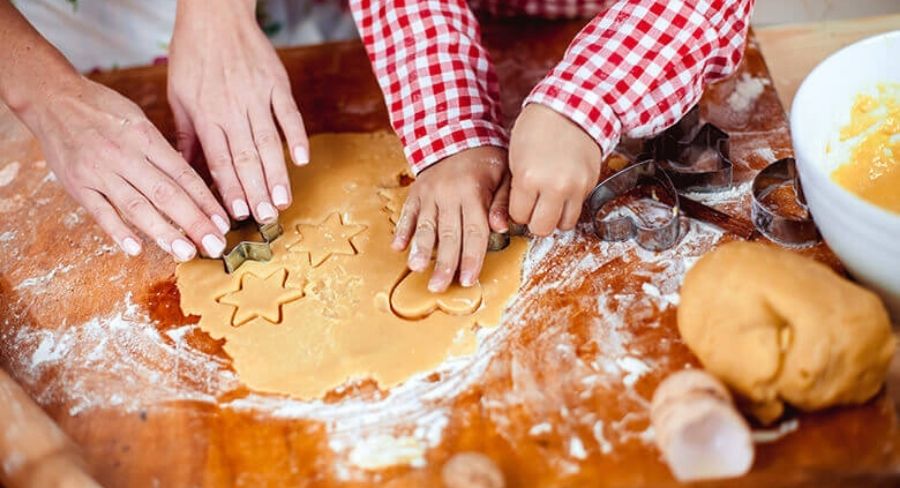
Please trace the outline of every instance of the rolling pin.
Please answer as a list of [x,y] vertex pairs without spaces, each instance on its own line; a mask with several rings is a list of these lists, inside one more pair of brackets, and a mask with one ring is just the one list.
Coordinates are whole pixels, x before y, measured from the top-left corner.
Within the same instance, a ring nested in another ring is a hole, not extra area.
[[86,473],[76,447],[62,431],[9,375],[0,368],[0,485],[10,488],[34,488],[57,487],[92,488],[100,486]]

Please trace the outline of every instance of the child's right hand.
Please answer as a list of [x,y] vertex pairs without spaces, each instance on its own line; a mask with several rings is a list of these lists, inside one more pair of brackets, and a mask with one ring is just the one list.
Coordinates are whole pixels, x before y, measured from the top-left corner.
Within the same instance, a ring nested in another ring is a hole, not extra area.
[[486,252],[490,231],[505,232],[508,228],[507,204],[508,200],[507,155],[506,150],[496,147],[484,146],[466,150],[446,158],[423,171],[412,184],[398,222],[392,247],[399,252],[411,244],[407,264],[412,271],[421,272],[427,270],[436,244],[437,256],[433,274],[427,286],[431,292],[443,292],[452,282],[459,268],[461,286],[474,286],[480,272]]
[[569,230],[575,227],[581,214],[584,200],[597,183],[600,175],[602,152],[590,135],[566,117],[543,105],[529,104],[522,110],[512,130],[510,145],[510,167],[511,177],[510,216],[515,222],[528,225],[529,232],[538,236],[547,236],[556,229]]

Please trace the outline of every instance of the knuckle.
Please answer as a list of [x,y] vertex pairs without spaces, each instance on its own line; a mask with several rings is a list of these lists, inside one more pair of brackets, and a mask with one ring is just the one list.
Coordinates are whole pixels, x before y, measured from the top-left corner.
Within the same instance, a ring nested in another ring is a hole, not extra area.
[[230,155],[226,153],[220,153],[213,156],[209,162],[210,162],[212,166],[219,168],[230,166],[232,162],[232,159]]
[[249,149],[244,149],[239,151],[235,154],[234,161],[235,167],[249,167],[257,165],[259,160],[258,155],[255,150]]
[[170,201],[177,195],[177,191],[174,185],[164,180],[163,180],[156,183],[152,186],[150,196],[154,202],[164,202],[166,203]]
[[479,239],[486,238],[487,232],[484,226],[476,224],[466,224],[464,231],[467,237],[472,238]]
[[146,204],[143,200],[137,197],[132,197],[125,201],[123,206],[123,210],[128,214],[134,216],[141,214],[144,211]]
[[434,233],[435,227],[434,222],[429,219],[420,219],[416,226],[416,232],[419,234],[430,233]]
[[280,139],[276,132],[265,132],[258,135],[255,139],[256,144],[259,146],[263,146],[280,145]]
[[460,237],[456,229],[448,228],[439,230],[439,239],[443,242],[455,242]]

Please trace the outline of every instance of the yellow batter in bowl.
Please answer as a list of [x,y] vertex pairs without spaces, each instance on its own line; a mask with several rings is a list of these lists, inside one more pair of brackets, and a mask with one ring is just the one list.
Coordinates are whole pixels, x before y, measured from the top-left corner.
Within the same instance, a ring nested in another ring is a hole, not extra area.
[[850,159],[833,171],[830,177],[838,184],[860,197],[882,208],[900,214],[900,83],[879,84],[876,96],[864,93],[858,95],[851,110],[850,122],[841,130],[840,141],[850,143]]

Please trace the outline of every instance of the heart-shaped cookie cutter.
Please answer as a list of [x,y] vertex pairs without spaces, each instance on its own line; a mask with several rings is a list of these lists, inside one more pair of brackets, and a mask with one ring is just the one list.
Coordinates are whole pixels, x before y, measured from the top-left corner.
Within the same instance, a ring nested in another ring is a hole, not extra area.
[[[783,246],[799,248],[812,246],[820,241],[821,237],[806,205],[794,158],[783,158],[772,163],[757,174],[752,184],[751,220],[758,231],[769,239]],[[795,203],[799,206],[805,216],[793,216],[780,213],[771,205],[767,203],[767,197],[777,190],[788,185],[792,185]]]
[[[661,250],[670,248],[677,242],[680,232],[680,210],[678,193],[672,180],[665,170],[654,160],[645,160],[622,169],[596,186],[587,199],[587,204],[595,234],[603,241],[622,241],[634,238],[640,246],[652,250]],[[634,192],[634,190],[660,189],[663,194],[663,199],[653,191],[642,193],[669,206],[671,210],[661,222],[653,224],[645,223],[640,219],[628,215],[608,218],[601,214],[605,207],[615,204],[618,199]]]
[[241,241],[229,251],[223,254],[222,261],[223,261],[226,273],[231,274],[247,261],[268,262],[273,256],[271,245],[273,241],[283,234],[283,228],[277,221],[266,224],[261,224],[257,229],[263,241]]

